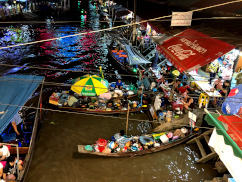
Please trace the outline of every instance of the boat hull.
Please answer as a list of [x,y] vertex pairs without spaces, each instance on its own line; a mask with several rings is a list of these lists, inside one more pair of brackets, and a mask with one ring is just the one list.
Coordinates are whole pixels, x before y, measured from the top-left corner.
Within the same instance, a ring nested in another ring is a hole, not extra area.
[[177,140],[166,144],[163,144],[159,147],[155,147],[145,150],[134,152],[128,152],[112,153],[108,154],[99,152],[87,151],[85,149],[85,145],[78,145],[78,152],[81,153],[95,155],[103,156],[108,157],[128,157],[137,156],[154,153],[157,152],[167,149],[171,148],[187,141],[198,135],[198,133],[192,133],[183,138]]

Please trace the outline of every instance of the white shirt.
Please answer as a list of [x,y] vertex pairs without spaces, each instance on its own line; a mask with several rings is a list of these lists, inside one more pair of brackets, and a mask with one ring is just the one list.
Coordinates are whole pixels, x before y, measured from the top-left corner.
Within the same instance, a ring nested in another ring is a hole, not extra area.
[[5,155],[7,159],[10,155],[10,154],[9,150],[7,146],[3,145],[2,149],[1,147],[0,150],[0,155],[3,156]]

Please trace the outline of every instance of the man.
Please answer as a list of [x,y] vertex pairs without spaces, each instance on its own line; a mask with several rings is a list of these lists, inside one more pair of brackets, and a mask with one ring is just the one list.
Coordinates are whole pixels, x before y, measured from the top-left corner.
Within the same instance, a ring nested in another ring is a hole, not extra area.
[[216,89],[216,90],[220,88],[219,87],[223,85],[222,79],[221,75],[219,78],[214,81],[213,85],[214,89],[213,87],[212,91]]
[[78,98],[77,100],[74,96],[74,92],[72,91],[70,91],[69,94],[67,102],[68,106],[73,107],[75,107],[79,106]]
[[0,161],[6,160],[10,155],[10,153],[8,147],[2,144],[3,140],[1,136],[0,139],[0,157],[1,155]]
[[[10,180],[15,181],[17,178],[17,166],[15,164],[17,160],[17,158],[13,156],[10,156],[7,161],[7,163],[3,170],[3,179],[6,181],[12,181]],[[22,161],[21,160],[17,162],[17,163],[19,170],[22,170],[23,169],[22,165]]]
[[146,105],[152,104],[151,103],[152,101],[149,95],[145,93],[144,92],[142,99],[143,104]]
[[210,83],[211,83],[214,78],[216,77],[216,73],[217,73],[219,67],[219,63],[218,63],[217,59],[211,63],[210,64],[208,69],[210,73],[210,81],[209,79]]
[[11,121],[12,126],[14,130],[17,135],[20,135],[22,120],[22,119],[18,112],[14,115],[14,116]]
[[120,130],[120,133],[116,133],[114,136],[114,138],[118,144],[120,148],[124,148],[125,144],[130,141],[130,138],[126,138],[128,137],[124,135],[124,130]]
[[121,80],[119,78],[118,81],[116,83],[116,88],[122,89],[123,88],[123,84]]

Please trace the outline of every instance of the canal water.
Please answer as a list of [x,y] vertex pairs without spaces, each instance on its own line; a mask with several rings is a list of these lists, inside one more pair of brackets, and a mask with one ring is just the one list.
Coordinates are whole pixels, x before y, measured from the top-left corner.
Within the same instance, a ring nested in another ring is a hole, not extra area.
[[[109,158],[79,154],[77,151],[77,144],[92,144],[99,138],[109,139],[114,134],[125,128],[126,122],[125,115],[122,119],[115,117],[109,118],[105,117],[44,111],[43,116],[43,124],[37,137],[33,159],[26,180],[28,182],[50,182],[54,181],[63,182],[91,182],[102,181],[109,182],[114,181],[119,182],[124,181],[128,182],[139,181],[143,182],[152,181],[172,181],[170,182],[189,181],[198,182],[207,179],[211,179],[217,175],[213,164],[197,164],[195,161],[200,157],[196,147],[183,144],[173,148],[160,152],[143,156],[130,157],[126,158]],[[70,83],[72,79],[84,74],[85,73],[76,71],[97,72],[101,65],[105,73],[123,73],[107,56],[108,52],[107,45],[112,41],[108,32],[100,32],[98,33],[91,33],[58,40],[6,49],[0,50],[1,57],[0,62],[6,65],[0,67],[1,75],[18,74],[31,74],[45,76],[46,82],[66,83]],[[2,47],[14,44],[22,43],[51,38],[64,36],[77,33],[106,28],[112,26],[107,23],[100,23],[95,7],[89,3],[86,10],[88,14],[79,16],[81,23],[53,24],[56,20],[50,16],[45,19],[46,23],[42,24],[20,24],[7,25],[7,29],[2,30],[0,42]],[[138,135],[152,132],[152,126],[146,122],[129,121],[129,135]],[[47,101],[52,91],[58,87],[55,85],[44,85],[44,100]],[[147,119],[146,113],[132,114],[129,118],[143,119]],[[105,75],[105,78],[110,81],[115,81],[116,75]],[[11,67],[5,64],[23,65],[25,67]],[[130,77],[123,76],[123,81],[130,82]],[[56,71],[57,68],[69,71]],[[43,107],[50,108],[45,102]],[[64,89],[59,86],[58,89]]]

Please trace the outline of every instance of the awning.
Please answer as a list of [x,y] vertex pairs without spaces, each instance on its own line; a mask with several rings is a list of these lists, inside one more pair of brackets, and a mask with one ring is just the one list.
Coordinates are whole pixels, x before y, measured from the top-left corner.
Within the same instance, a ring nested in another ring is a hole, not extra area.
[[162,45],[158,45],[157,48],[180,72],[186,71],[191,71],[199,68],[205,65],[222,56],[236,47],[216,39],[210,37],[202,33],[191,29],[188,29],[166,41]]
[[212,114],[208,113],[205,117],[205,119],[208,123],[208,124],[212,125],[216,127],[216,131],[218,135],[223,135],[225,144],[229,145],[233,148],[233,152],[236,157],[242,158],[242,120],[240,117],[236,116],[219,116],[219,114]]
[[1,97],[0,102],[0,112],[4,111],[4,113],[0,115],[0,135],[8,125],[13,117],[27,101],[31,96],[42,81],[44,77],[40,76],[24,75],[14,75],[10,76],[0,77],[0,93]]
[[132,65],[148,64],[152,62],[149,61],[141,54],[134,48],[128,45],[125,45],[126,51],[128,56],[129,64]]
[[217,132],[215,128],[210,138],[208,145],[214,148],[215,152],[218,154],[220,159],[224,164],[228,170],[229,172],[233,177],[236,182],[237,182],[241,181],[242,177],[241,169],[242,167],[242,158],[236,157],[233,152],[233,148],[229,145],[225,144],[224,138],[223,135],[221,135],[217,134]]
[[228,96],[223,103],[222,107],[222,111],[224,114],[231,115],[237,114],[240,115],[242,114],[242,84],[239,84],[231,90]]

